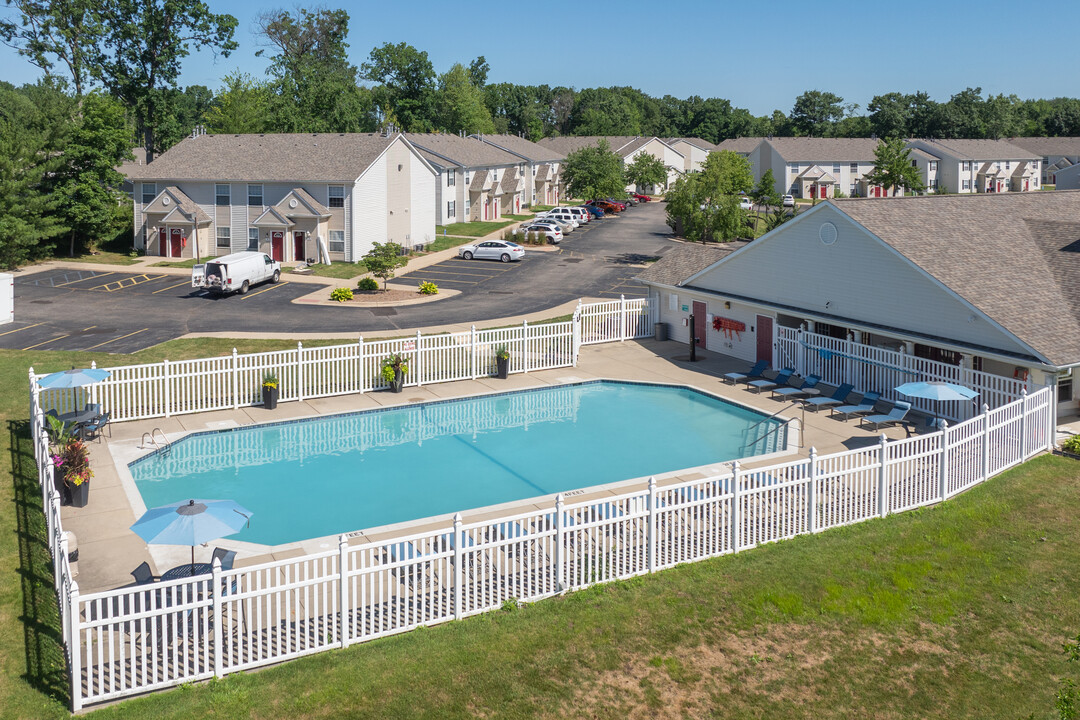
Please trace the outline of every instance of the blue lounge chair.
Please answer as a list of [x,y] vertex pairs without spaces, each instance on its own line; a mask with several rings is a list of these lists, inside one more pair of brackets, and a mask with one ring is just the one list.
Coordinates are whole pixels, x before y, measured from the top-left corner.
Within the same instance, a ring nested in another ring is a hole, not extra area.
[[877,402],[880,398],[881,394],[878,392],[866,392],[858,405],[846,405],[833,408],[830,415],[835,414],[843,415],[845,420],[852,415],[858,415],[872,413]]
[[863,423],[872,424],[875,431],[881,426],[904,422],[906,416],[911,408],[911,403],[904,401],[897,401],[889,413],[885,414],[871,415],[860,418],[860,425]]
[[787,384],[794,373],[794,369],[786,368],[779,372],[773,380],[762,379],[748,382],[748,386],[754,389],[759,393],[763,390],[775,388]]
[[815,375],[811,375],[806,378],[800,387],[790,386],[774,388],[772,391],[774,397],[778,396],[785,397],[794,397],[805,394],[807,390],[814,389],[821,380],[819,376]]
[[769,363],[766,361],[758,361],[754,366],[745,373],[734,372],[728,373],[723,376],[725,380],[729,380],[733,386],[742,381],[747,381],[762,378],[765,370],[768,369]]
[[853,384],[845,383],[838,387],[834,393],[828,397],[812,397],[804,400],[805,407],[813,409],[815,412],[822,407],[829,407],[833,405],[840,405],[846,401],[847,397],[853,390]]

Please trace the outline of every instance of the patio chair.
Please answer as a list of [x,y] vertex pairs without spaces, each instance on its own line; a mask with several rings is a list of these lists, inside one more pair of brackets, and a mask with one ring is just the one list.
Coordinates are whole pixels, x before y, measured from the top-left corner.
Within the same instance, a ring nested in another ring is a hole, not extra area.
[[786,385],[795,371],[791,368],[785,368],[779,372],[773,380],[763,379],[748,382],[748,387],[755,390],[759,395],[762,390],[766,390]]
[[144,585],[154,583],[154,575],[148,563],[144,561],[134,570],[130,574],[134,577],[136,585]]
[[212,556],[212,561],[215,559],[220,560],[221,570],[232,570],[237,551],[228,550],[220,547],[214,549]]
[[109,435],[111,439],[111,427],[109,425],[110,413],[105,413],[90,422],[82,426],[80,431],[84,439],[100,439],[101,432],[107,427],[109,428]]
[[745,373],[734,372],[727,373],[722,377],[726,380],[730,380],[732,385],[736,385],[739,381],[746,381],[763,378],[763,374],[769,365],[768,361],[759,361]]
[[820,376],[815,375],[811,375],[805,379],[801,386],[797,387],[789,385],[789,386],[774,388],[772,391],[772,397],[794,397],[805,394],[807,390],[814,389],[821,380]]
[[833,405],[840,405],[845,402],[848,396],[853,390],[853,385],[849,383],[845,383],[840,385],[832,395],[828,397],[824,397],[820,396],[807,398],[803,400],[805,407],[813,409],[815,412],[819,409],[825,407],[829,407]]
[[863,395],[859,404],[847,405],[831,408],[830,416],[834,414],[843,415],[845,420],[850,416],[872,413],[877,402],[881,398],[881,393],[877,392],[868,392]]
[[879,429],[881,425],[890,425],[904,422],[907,414],[911,409],[911,403],[904,401],[897,401],[891,410],[886,414],[871,415],[860,418],[860,426],[863,423],[872,424],[875,431]]

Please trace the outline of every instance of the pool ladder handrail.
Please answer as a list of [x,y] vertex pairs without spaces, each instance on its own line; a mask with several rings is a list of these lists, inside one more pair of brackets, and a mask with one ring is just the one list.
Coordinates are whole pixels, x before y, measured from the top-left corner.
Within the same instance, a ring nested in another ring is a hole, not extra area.
[[[788,410],[798,408],[802,400],[795,400],[789,405],[785,406],[763,419],[744,431],[744,441],[741,452],[745,452],[747,448],[760,442],[782,428],[787,428],[794,418],[788,418],[782,423],[773,428],[762,437],[751,440],[749,439],[752,432],[764,423],[775,418],[780,414]],[[802,447],[802,428],[805,423],[800,423],[800,447]],[[805,404],[802,405],[804,419],[805,417]]]
[[[142,447],[145,447],[145,440],[149,437],[151,443],[160,454],[163,457],[168,455],[171,449],[171,445],[160,427],[156,427],[151,431],[143,433],[140,443]],[[155,437],[156,433],[160,435],[165,444],[162,445],[158,443]]]

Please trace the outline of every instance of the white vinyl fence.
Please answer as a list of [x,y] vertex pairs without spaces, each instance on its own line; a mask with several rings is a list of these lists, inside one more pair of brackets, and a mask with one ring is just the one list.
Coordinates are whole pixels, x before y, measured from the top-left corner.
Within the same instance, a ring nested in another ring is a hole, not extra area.
[[[915,409],[955,421],[969,418],[977,414],[982,403],[994,408],[1017,400],[1025,389],[1030,393],[1033,389],[1029,382],[922,358],[905,353],[787,327],[776,326],[778,356],[774,360],[775,366],[793,368],[802,378],[815,373],[827,384],[837,386],[844,382],[853,383],[857,392],[880,391],[884,399],[910,401]],[[909,381],[941,380],[966,386],[981,393],[976,402],[941,402],[899,395],[894,388]]]

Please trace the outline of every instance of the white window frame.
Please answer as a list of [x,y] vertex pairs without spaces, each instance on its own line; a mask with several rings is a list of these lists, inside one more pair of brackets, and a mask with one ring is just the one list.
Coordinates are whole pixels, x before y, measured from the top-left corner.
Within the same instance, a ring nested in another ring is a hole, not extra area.
[[469,221],[471,208],[471,200],[467,198],[464,202],[464,212],[465,222]]
[[965,190],[970,190],[971,188],[969,179],[964,179],[962,182],[962,189]]
[[972,168],[972,161],[962,161],[961,166],[961,170],[964,172],[970,172]]
[[841,172],[841,163],[833,163],[833,172],[836,176],[838,180]]
[[259,235],[259,228],[255,227],[248,227],[248,234],[247,249],[253,251],[257,251],[259,247],[260,236]]
[[858,168],[858,163],[856,162],[851,162],[849,168],[849,172],[857,175],[859,171]]
[[224,248],[226,249],[231,248],[231,227],[219,225],[216,228],[216,247],[220,249]]
[[446,183],[447,187],[451,187],[456,185],[456,169],[452,168],[446,170]]
[[789,172],[797,176],[799,173],[799,163],[789,163]]
[[[231,185],[227,184],[215,184],[215,206],[231,206]],[[225,202],[221,202],[222,198],[224,198]],[[225,192],[221,192],[223,188]]]
[[447,218],[452,218],[456,219],[456,201],[452,200],[447,202]]
[[928,170],[931,172],[936,172],[938,169],[938,161],[934,160],[935,161],[929,161],[928,166]]
[[[344,185],[329,185],[327,189],[328,195],[328,208],[344,208],[345,204],[345,189]],[[340,195],[335,195],[335,191],[340,191]],[[335,204],[335,200],[340,200],[340,204]]]
[[492,182],[496,184],[499,180],[498,173],[498,169],[494,168],[492,170]]
[[[142,185],[141,198],[144,205],[151,203],[157,197],[157,188],[156,183],[144,183]],[[148,188],[149,190],[149,199],[147,199],[148,195]]]
[[345,253],[345,234],[344,230],[329,230],[328,248],[328,252]]
[[[247,205],[250,207],[265,207],[264,186],[261,184],[249,184],[247,187]],[[259,202],[257,205],[252,203],[252,199],[258,196]],[[253,188],[258,188],[258,193],[257,195],[252,192]]]

